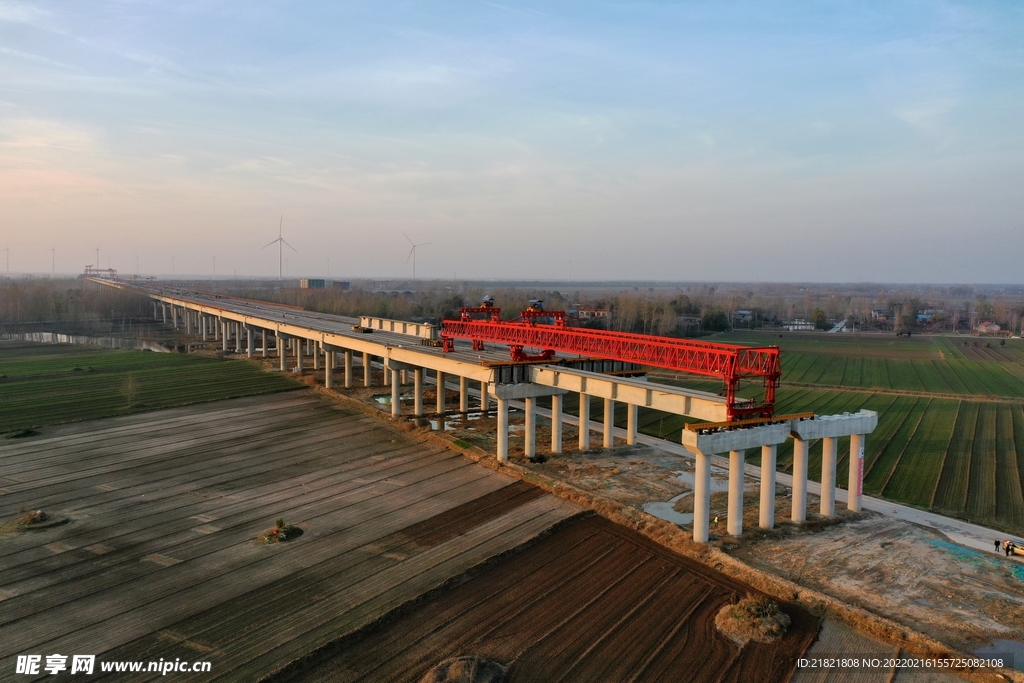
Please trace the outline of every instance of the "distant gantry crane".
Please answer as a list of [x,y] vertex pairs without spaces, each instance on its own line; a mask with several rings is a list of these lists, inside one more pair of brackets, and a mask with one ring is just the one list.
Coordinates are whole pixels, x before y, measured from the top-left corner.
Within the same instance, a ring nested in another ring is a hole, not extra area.
[[[753,418],[770,418],[774,416],[776,390],[781,376],[780,349],[774,346],[753,347],[593,329],[569,327],[566,311],[546,311],[541,300],[531,300],[529,307],[513,320],[501,321],[501,311],[490,297],[485,297],[479,308],[461,308],[459,319],[443,319],[440,332],[442,349],[447,352],[454,351],[454,339],[470,339],[475,350],[482,350],[485,341],[509,345],[513,362],[541,362],[551,359],[556,352],[572,353],[663,368],[686,373],[720,378],[724,381],[729,421]],[[742,401],[736,396],[742,379],[762,378],[764,389],[761,401]],[[523,350],[528,347],[541,350],[535,354],[528,354]]]

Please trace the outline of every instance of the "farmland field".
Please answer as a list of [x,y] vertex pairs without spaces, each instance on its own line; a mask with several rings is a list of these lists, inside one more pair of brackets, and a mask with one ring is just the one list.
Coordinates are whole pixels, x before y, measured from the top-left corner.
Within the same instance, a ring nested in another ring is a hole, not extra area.
[[267,373],[251,363],[184,354],[108,350],[86,347],[2,341],[0,350],[0,433],[37,426],[117,415],[152,409],[285,390],[301,386],[298,382],[281,375]]
[[[711,339],[753,345],[778,345],[782,350],[784,372],[777,402],[777,414],[811,412],[826,414],[867,409],[879,412],[879,425],[866,442],[864,492],[1024,535],[1024,341],[954,337],[910,337],[862,335],[732,333]],[[678,440],[684,419],[641,410],[640,431]],[[720,392],[722,383],[654,369],[651,378],[704,391]],[[809,476],[820,479],[821,444],[812,444]],[[848,456],[846,441],[839,446],[838,479],[844,487]],[[792,446],[787,443],[779,449],[779,469],[791,470]],[[762,389],[755,383],[740,390],[742,396],[758,396]],[[750,452],[749,461],[758,464],[761,455]],[[615,423],[625,426],[624,408]],[[601,404],[592,406],[596,420]]]

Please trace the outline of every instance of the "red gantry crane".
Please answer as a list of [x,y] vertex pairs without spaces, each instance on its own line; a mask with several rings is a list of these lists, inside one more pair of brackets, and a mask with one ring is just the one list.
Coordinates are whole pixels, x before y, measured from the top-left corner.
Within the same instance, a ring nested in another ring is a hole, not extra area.
[[[454,338],[470,339],[475,350],[482,350],[484,342],[505,344],[510,347],[512,360],[518,362],[549,360],[557,351],[634,363],[724,379],[729,421],[758,417],[769,418],[774,415],[775,392],[781,376],[781,360],[778,346],[753,347],[602,330],[567,327],[565,311],[546,311],[537,299],[516,320],[502,321],[492,299],[486,297],[480,307],[460,309],[460,319],[443,319],[440,334],[443,351],[454,351]],[[763,400],[738,403],[737,392],[740,381],[746,378],[763,378],[764,387]],[[523,351],[528,347],[542,350],[539,354],[529,355]],[[553,320],[550,324],[538,323],[544,319]]]

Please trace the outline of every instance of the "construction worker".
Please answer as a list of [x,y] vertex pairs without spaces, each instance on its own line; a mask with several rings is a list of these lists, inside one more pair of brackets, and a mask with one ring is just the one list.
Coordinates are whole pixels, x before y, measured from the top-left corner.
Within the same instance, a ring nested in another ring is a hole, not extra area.
[[1000,551],[1000,549],[1002,542],[1000,539],[996,539],[995,542],[995,552],[998,554]]

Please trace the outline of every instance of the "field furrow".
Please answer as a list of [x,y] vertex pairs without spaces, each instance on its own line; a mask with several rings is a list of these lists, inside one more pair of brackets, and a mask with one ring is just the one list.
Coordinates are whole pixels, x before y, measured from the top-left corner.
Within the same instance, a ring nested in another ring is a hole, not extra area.
[[935,491],[933,507],[938,511],[960,517],[965,511],[971,467],[971,456],[976,425],[979,413],[979,403],[961,402],[952,436],[946,450],[941,473]]

